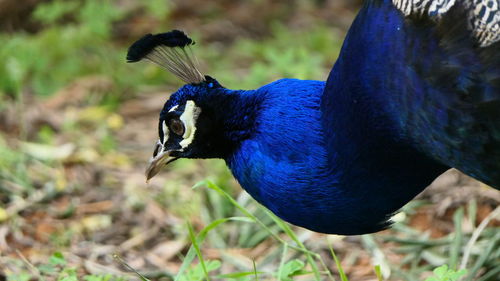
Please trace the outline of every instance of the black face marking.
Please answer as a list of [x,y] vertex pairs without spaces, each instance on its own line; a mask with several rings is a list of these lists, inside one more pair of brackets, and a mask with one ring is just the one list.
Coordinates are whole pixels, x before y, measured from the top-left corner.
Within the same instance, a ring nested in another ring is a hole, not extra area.
[[158,154],[159,150],[161,146],[160,142],[159,144],[158,142],[155,146],[154,152],[153,153],[153,157],[156,157]]

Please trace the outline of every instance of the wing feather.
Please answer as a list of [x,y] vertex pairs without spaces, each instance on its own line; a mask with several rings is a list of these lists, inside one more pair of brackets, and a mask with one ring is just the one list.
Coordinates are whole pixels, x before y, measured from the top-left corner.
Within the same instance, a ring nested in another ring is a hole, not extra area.
[[393,4],[406,16],[426,16],[439,21],[450,9],[456,5],[461,5],[467,12],[469,29],[472,35],[477,41],[481,47],[486,47],[491,45],[496,42],[500,41],[500,0],[392,0]]

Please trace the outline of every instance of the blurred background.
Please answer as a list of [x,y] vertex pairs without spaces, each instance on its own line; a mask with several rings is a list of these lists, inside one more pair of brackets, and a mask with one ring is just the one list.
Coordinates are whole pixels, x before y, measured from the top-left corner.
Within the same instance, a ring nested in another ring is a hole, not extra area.
[[[492,212],[500,201],[500,193],[455,171],[446,173],[394,218],[397,222],[392,229],[377,234],[351,237],[321,235],[281,223],[242,191],[221,160],[178,160],[149,184],[145,183],[144,170],[157,138],[158,114],[169,95],[182,85],[174,76],[149,63],[127,64],[125,58],[127,47],[144,34],[182,29],[198,43],[193,48],[201,63],[203,72],[217,78],[226,88],[251,89],[284,77],[325,80],[338,54],[344,36],[362,1],[335,0],[249,1],[157,0],[143,1],[121,0],[0,0],[0,280],[141,280],[123,262],[152,280],[186,280],[205,280],[205,270],[212,280],[342,280],[331,250],[335,251],[348,280],[378,280],[375,265],[385,280],[424,280],[437,267],[446,264],[452,269],[467,268],[469,280],[500,280],[500,223]],[[234,202],[207,186],[217,188],[235,198]],[[196,256],[190,248],[194,240],[200,250]],[[209,180],[196,189],[190,187],[203,180]]]

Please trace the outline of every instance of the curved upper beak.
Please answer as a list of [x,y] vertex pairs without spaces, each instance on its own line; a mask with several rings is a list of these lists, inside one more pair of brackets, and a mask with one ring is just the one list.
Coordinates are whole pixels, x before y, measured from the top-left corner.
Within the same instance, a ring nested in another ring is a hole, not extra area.
[[164,166],[179,158],[173,157],[171,155],[172,150],[165,150],[164,146],[162,145],[160,141],[158,141],[155,148],[154,152],[153,157],[150,158],[149,164],[147,168],[145,173],[147,182],[156,175],[157,175]]

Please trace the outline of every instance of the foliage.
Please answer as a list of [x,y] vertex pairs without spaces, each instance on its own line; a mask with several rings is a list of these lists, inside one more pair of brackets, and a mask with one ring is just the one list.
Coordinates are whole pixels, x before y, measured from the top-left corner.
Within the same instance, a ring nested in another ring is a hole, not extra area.
[[[5,42],[0,48],[0,59],[4,62],[0,68],[0,94],[2,93],[18,97],[22,91],[30,90],[37,95],[48,96],[79,77],[91,75],[100,75],[111,78],[115,83],[116,87],[108,94],[108,98],[119,99],[142,81],[148,80],[139,69],[130,67],[124,63],[125,49],[117,49],[113,41],[113,25],[124,18],[127,12],[113,1],[109,0],[87,0],[83,1],[73,0],[66,1],[58,0],[38,5],[33,14],[33,18],[44,25],[44,28],[35,34],[19,33],[13,34],[0,34],[0,41]],[[155,5],[159,6],[158,1],[154,1]]]
[[434,276],[429,277],[424,281],[457,281],[463,276],[467,274],[467,270],[464,269],[457,271],[450,269],[449,269],[447,265],[443,265],[433,270]]
[[[340,50],[340,42],[332,31],[320,24],[307,31],[291,31],[280,23],[274,23],[271,28],[272,36],[268,39],[258,44],[252,39],[243,39],[239,41],[226,52],[220,53],[213,51],[205,52],[201,51],[205,59],[216,62],[213,65],[214,76],[229,87],[248,89],[259,87],[271,81],[285,77],[303,79],[325,79],[332,64],[324,64],[325,61],[334,61]],[[243,75],[236,75],[226,70],[239,68],[243,66],[249,70]],[[251,62],[251,65],[244,65],[244,61]],[[207,53],[211,57],[206,57]]]

